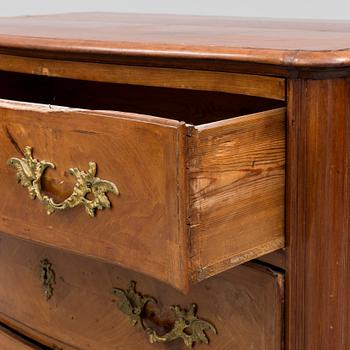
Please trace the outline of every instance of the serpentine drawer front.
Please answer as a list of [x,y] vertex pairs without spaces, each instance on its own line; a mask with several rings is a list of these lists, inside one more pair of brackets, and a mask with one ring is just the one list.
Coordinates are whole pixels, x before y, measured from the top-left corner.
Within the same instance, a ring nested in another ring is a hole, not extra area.
[[234,266],[280,248],[284,246],[284,210],[285,108],[278,108],[242,116],[217,120],[196,126],[177,120],[123,112],[86,110],[40,104],[0,100],[0,148],[0,190],[2,197],[0,204],[0,230],[24,238],[112,262],[149,275],[183,290],[187,289],[188,281],[196,282]]
[[[251,263],[228,271],[198,284],[186,295],[151,278],[108,264],[54,249],[41,247],[9,236],[1,235],[0,254],[0,320],[30,337],[53,348],[68,350],[77,349],[96,349],[100,350],[123,349],[147,350],[158,349],[172,349],[183,350],[193,348],[197,349],[244,350],[282,350],[283,302],[283,275],[260,265]],[[42,280],[43,261],[50,262],[50,273],[46,273],[46,279]],[[52,285],[52,295],[48,300],[45,292],[48,283]],[[178,311],[172,310],[170,306],[176,306]],[[129,289],[131,280],[135,283]],[[143,312],[136,311],[139,306]],[[135,297],[135,291],[140,298]]]

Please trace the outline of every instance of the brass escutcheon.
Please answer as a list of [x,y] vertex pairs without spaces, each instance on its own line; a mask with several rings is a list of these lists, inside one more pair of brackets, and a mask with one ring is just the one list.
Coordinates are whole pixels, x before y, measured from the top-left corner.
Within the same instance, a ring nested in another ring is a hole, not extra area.
[[51,299],[53,295],[53,286],[56,282],[55,281],[55,273],[52,267],[52,264],[46,259],[44,259],[40,261],[40,279],[42,283],[42,288],[47,300]]

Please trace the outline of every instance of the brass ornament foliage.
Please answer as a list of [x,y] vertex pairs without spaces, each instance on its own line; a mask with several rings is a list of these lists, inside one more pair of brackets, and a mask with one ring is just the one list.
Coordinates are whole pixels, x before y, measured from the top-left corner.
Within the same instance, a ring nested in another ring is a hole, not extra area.
[[117,306],[119,310],[128,316],[130,321],[133,326],[137,326],[148,335],[150,343],[165,342],[170,342],[180,338],[188,348],[192,348],[196,344],[208,344],[209,342],[206,332],[211,331],[217,333],[216,329],[210,322],[199,319],[197,315],[197,308],[196,304],[192,304],[189,310],[183,309],[178,306],[170,306],[175,315],[175,321],[172,329],[164,335],[158,335],[156,331],[145,325],[144,320],[145,307],[150,303],[157,304],[157,300],[152,297],[144,296],[136,291],[136,283],[131,280],[127,290],[124,290],[115,288],[111,291],[120,298],[117,302]]
[[[53,199],[42,193],[41,179],[46,169],[49,168],[55,169],[55,165],[44,160],[40,161],[32,157],[32,149],[29,145],[24,148],[24,158],[10,158],[7,163],[16,170],[16,176],[17,180],[23,187],[27,188],[31,199],[38,199],[46,206],[47,214],[51,214],[57,210],[63,210],[80,206],[84,206],[86,211],[89,216],[94,217],[97,209],[101,210],[105,208],[110,208],[111,204],[107,196],[107,191],[119,196],[119,190],[115,184],[109,181],[96,177],[97,167],[95,162],[89,162],[89,167],[87,172],[81,170],[77,168],[71,168],[68,172],[76,177],[76,182],[71,195],[61,203],[55,203]],[[88,199],[86,196],[91,193],[94,199]]]
[[46,259],[44,259],[40,261],[40,279],[42,283],[42,288],[47,300],[51,299],[53,295],[53,287],[56,282],[55,281],[55,273],[52,267],[52,264]]
[[151,297],[144,296],[136,292],[136,283],[133,281],[131,281],[126,291],[116,288],[111,291],[120,298],[117,304],[118,309],[128,316],[132,326],[137,326],[142,329],[145,329],[145,325],[143,324],[143,320],[141,315],[145,307],[149,302],[156,303],[155,299]]

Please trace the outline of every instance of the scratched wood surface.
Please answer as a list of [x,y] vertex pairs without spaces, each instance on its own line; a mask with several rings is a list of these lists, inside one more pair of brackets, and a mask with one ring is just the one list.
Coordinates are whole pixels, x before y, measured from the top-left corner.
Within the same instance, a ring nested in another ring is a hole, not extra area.
[[[160,333],[170,329],[174,318],[167,306],[178,305],[187,309],[192,302],[197,304],[199,317],[213,323],[217,329],[217,335],[211,332],[206,333],[210,340],[209,346],[199,345],[195,348],[206,348],[214,350],[282,350],[283,304],[283,276],[260,265],[252,264],[233,269],[192,287],[186,296],[172,288],[144,276],[101,262],[33,244],[1,234],[0,239],[0,317],[16,327],[15,319],[21,323],[16,325],[27,334],[49,346],[55,345],[64,349],[74,348],[107,350],[164,349],[183,350],[187,349],[181,340],[166,344],[149,344],[146,334],[131,325],[126,315],[119,311],[113,301],[118,300],[111,293],[112,287],[126,289],[130,280],[137,281],[137,290],[158,300],[161,309],[153,309],[155,315],[149,314],[149,325]],[[51,262],[56,275],[56,282],[52,299],[47,301],[43,293],[39,273],[39,261],[44,258]]]

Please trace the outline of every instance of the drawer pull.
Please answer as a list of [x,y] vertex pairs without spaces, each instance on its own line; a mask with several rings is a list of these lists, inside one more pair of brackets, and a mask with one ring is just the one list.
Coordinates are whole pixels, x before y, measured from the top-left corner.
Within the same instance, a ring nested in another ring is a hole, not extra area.
[[[114,183],[95,177],[97,169],[95,162],[89,162],[89,168],[87,172],[81,170],[77,168],[71,168],[68,172],[76,177],[76,183],[74,186],[72,194],[61,203],[55,203],[53,199],[42,193],[41,183],[41,179],[46,169],[49,168],[56,169],[53,163],[45,161],[39,161],[32,156],[32,148],[27,145],[24,149],[24,158],[10,158],[7,163],[16,169],[16,176],[18,183],[27,188],[31,199],[37,198],[46,206],[47,214],[51,214],[57,210],[63,210],[83,205],[88,215],[94,218],[96,209],[101,210],[105,208],[110,208],[111,204],[106,194],[108,191],[119,196],[119,191],[117,187]],[[90,200],[86,196],[91,193],[94,198]]]
[[40,261],[40,279],[42,283],[42,288],[47,300],[51,299],[53,295],[53,286],[56,282],[55,281],[55,273],[52,267],[52,264],[46,259],[44,259]]
[[170,342],[177,339],[182,338],[185,344],[188,348],[192,348],[196,343],[201,344],[208,344],[209,340],[205,332],[210,331],[217,333],[216,328],[209,322],[199,319],[197,315],[197,308],[196,304],[192,304],[189,310],[183,309],[178,306],[171,306],[170,309],[174,312],[175,318],[174,326],[170,331],[163,335],[160,335],[145,324],[146,319],[145,315],[146,306],[150,303],[157,304],[156,299],[141,294],[136,291],[136,283],[131,281],[127,290],[125,290],[114,288],[112,292],[120,298],[117,304],[118,309],[129,317],[131,324],[138,327],[148,335],[150,343],[165,342]]

